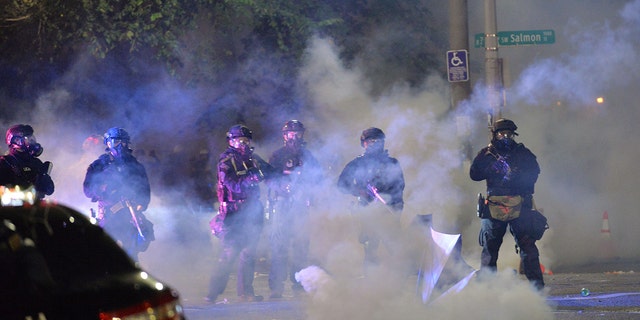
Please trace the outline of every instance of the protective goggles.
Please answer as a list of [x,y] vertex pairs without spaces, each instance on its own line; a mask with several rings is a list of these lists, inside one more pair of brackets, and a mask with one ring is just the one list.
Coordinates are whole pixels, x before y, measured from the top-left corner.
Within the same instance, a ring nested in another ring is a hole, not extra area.
[[515,133],[513,131],[509,130],[501,130],[496,133],[496,137],[498,140],[507,139],[512,139],[515,137]]
[[303,138],[303,132],[301,131],[287,131],[283,133],[285,140],[299,140]]
[[242,146],[249,146],[251,141],[249,138],[245,137],[234,137],[236,138],[231,138],[229,141],[230,145],[234,148],[239,148]]
[[29,136],[14,136],[11,140],[12,144],[15,144],[19,146],[26,146],[35,145],[37,142],[35,137],[31,135]]
[[129,142],[129,140],[117,138],[111,138],[108,140],[110,144],[109,148],[114,148],[118,146],[119,145],[128,146]]

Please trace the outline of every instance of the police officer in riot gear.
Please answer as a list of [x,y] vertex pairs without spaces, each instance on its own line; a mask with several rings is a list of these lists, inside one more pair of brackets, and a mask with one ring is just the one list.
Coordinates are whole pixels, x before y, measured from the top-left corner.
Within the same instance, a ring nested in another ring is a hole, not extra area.
[[515,141],[517,127],[513,121],[506,119],[497,119],[493,126],[491,143],[480,151],[474,159],[470,169],[471,180],[478,181],[486,180],[489,205],[500,205],[491,201],[492,197],[508,196],[511,200],[514,197],[521,200],[521,208],[519,218],[506,218],[487,212],[487,216],[482,217],[479,241],[482,247],[481,260],[481,271],[496,271],[499,250],[508,226],[520,251],[520,255],[526,277],[536,288],[541,289],[545,286],[539,260],[539,252],[534,239],[528,232],[530,222],[527,218],[532,210],[534,187],[540,172],[540,168],[535,155],[521,143]]
[[211,222],[211,227],[214,234],[220,238],[222,247],[210,281],[209,292],[205,300],[214,303],[218,296],[224,292],[235,260],[239,257],[237,276],[237,293],[240,301],[250,302],[263,300],[263,297],[254,293],[253,280],[257,247],[264,224],[263,205],[260,200],[260,192],[259,183],[265,180],[272,172],[271,166],[254,152],[251,146],[252,132],[249,128],[243,125],[233,125],[226,134],[229,146],[219,157],[217,165],[217,193],[219,204],[219,212]]
[[378,261],[377,251],[382,237],[386,238],[387,244],[394,239],[394,235],[387,234],[392,230],[387,228],[381,228],[378,223],[389,216],[389,210],[397,221],[404,206],[403,194],[405,183],[402,169],[397,159],[389,156],[388,152],[385,148],[385,133],[379,128],[371,127],[363,131],[360,138],[361,146],[365,149],[364,153],[348,163],[340,174],[337,185],[342,192],[355,196],[358,201],[359,206],[363,208],[370,207],[372,202],[380,202],[388,211],[379,216],[365,217],[362,222],[363,228],[360,235],[360,242],[364,245],[365,255],[365,272],[368,266],[376,265]]
[[49,175],[52,165],[49,161],[42,162],[38,157],[43,153],[43,147],[37,142],[33,129],[30,125],[20,124],[9,127],[6,133],[6,142],[9,147],[8,153],[0,158],[0,185],[11,187],[19,187],[23,190],[33,186],[36,191],[36,199],[42,199],[47,195],[51,195],[54,191],[54,183]]
[[[270,298],[275,299],[282,298],[284,290],[284,283],[288,275],[291,282],[294,293],[302,292],[303,288],[295,279],[295,273],[306,267],[309,248],[308,216],[313,194],[313,186],[317,184],[322,176],[320,164],[312,154],[305,146],[304,136],[305,130],[303,123],[297,120],[291,120],[286,122],[282,128],[282,132],[284,145],[273,153],[269,161],[277,173],[273,178],[268,180],[269,190],[270,252],[270,262],[269,285],[271,292]],[[290,247],[292,260],[288,261]]]
[[104,154],[90,164],[87,170],[83,184],[84,194],[94,202],[98,202],[98,213],[97,218],[100,224],[112,237],[118,241],[131,257],[137,262],[139,253],[147,250],[150,242],[154,240],[153,225],[143,214],[150,202],[150,185],[145,168],[132,154],[130,147],[130,137],[127,131],[118,127],[112,127],[104,135],[104,143],[107,147]]

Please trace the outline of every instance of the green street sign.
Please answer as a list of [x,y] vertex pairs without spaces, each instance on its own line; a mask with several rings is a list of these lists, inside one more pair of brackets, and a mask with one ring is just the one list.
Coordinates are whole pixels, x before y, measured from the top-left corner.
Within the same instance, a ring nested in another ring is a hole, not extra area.
[[485,34],[483,33],[477,33],[479,34],[475,34],[474,41],[474,47],[479,48],[481,48],[485,47]]
[[[555,43],[555,34],[554,30],[525,30],[521,31],[503,31],[497,33],[498,46],[511,46],[528,45],[551,44]],[[474,41],[474,46],[478,48],[485,47],[485,37],[484,33],[475,34]]]
[[498,32],[498,42],[500,46],[523,45],[550,44],[555,43],[555,32],[552,30],[527,30],[523,31],[510,31]]

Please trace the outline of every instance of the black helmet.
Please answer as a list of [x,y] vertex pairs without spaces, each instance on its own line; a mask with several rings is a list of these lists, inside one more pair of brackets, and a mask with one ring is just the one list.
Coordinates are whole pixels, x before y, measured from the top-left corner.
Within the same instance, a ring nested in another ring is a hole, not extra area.
[[304,136],[305,128],[301,121],[295,120],[291,120],[286,122],[282,129],[284,143],[285,147],[293,148],[299,150],[305,144],[303,136]]
[[119,139],[128,143],[130,142],[130,137],[127,131],[121,128],[117,127],[111,127],[104,135],[104,144],[107,145],[108,140],[113,139]]
[[370,127],[372,128],[365,129],[362,133],[360,138],[361,146],[364,146],[364,141],[366,140],[373,139],[384,140],[385,136],[384,132],[380,129],[375,127]]
[[31,136],[35,133],[34,132],[33,128],[29,125],[21,124],[11,126],[7,131],[6,134],[6,141],[7,145],[9,145],[13,144],[13,138],[16,137],[20,137]]
[[495,121],[492,132],[495,133],[500,131],[507,130],[513,131],[516,136],[518,134],[514,131],[518,129],[514,122],[508,119],[506,119],[502,118]]
[[286,122],[282,128],[282,132],[293,131],[300,132],[304,132],[305,130],[303,123],[297,120],[291,120]]
[[228,140],[231,139],[241,137],[246,137],[250,139],[252,139],[252,131],[247,127],[243,125],[239,124],[237,125],[231,126],[226,135]]
[[43,147],[36,141],[33,128],[29,125],[22,124],[18,124],[9,128],[6,133],[6,142],[12,152],[28,152],[32,157],[37,157],[41,155],[43,151]]

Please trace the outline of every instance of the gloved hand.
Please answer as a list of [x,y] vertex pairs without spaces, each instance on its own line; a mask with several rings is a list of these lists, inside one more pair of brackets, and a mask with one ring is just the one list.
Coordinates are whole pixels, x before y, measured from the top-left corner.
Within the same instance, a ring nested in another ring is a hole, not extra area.
[[260,182],[264,180],[264,176],[260,171],[259,169],[255,167],[252,167],[248,169],[247,173],[249,177],[250,180],[256,182]]
[[510,167],[508,163],[503,159],[498,159],[500,160],[497,160],[492,164],[491,169],[495,172],[500,174],[503,175],[507,174],[507,173],[510,169]]
[[54,191],[55,189],[54,184],[51,177],[47,174],[41,174],[37,176],[34,184],[37,192],[42,194],[43,195],[51,195]]

